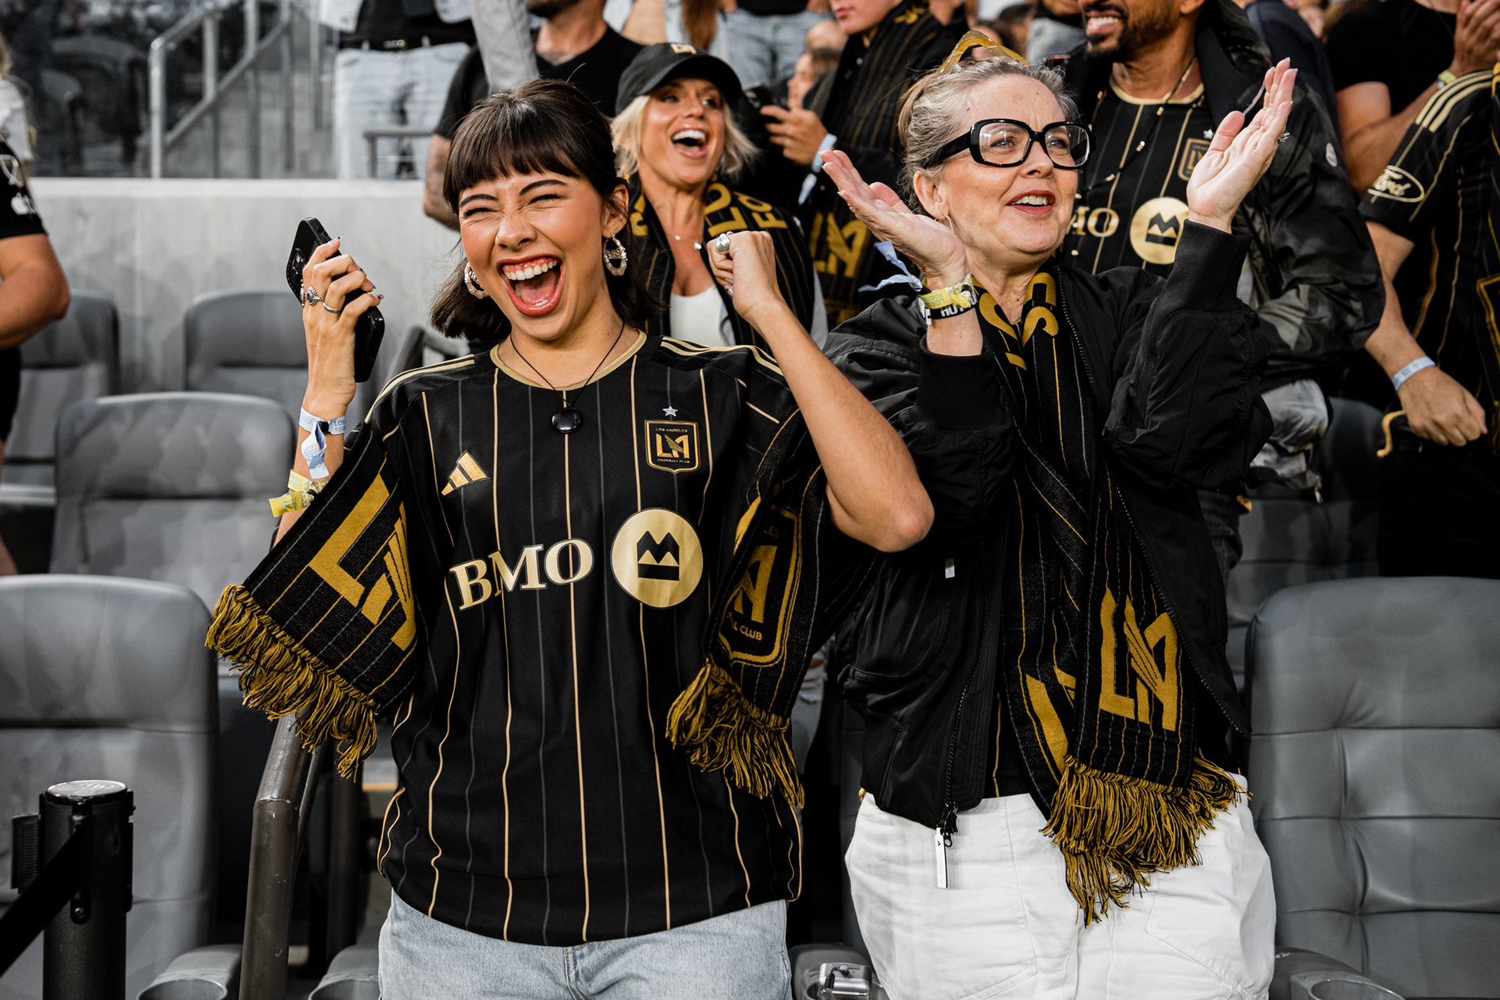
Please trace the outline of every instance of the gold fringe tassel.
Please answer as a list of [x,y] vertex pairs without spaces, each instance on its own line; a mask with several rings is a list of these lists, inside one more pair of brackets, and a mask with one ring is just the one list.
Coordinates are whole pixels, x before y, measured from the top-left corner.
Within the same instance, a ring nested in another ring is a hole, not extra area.
[[246,706],[263,712],[272,719],[295,715],[303,748],[310,752],[330,739],[337,743],[339,774],[352,780],[359,762],[375,749],[377,737],[374,708],[368,696],[327,668],[309,651],[271,619],[242,586],[234,585],[224,590],[205,639],[206,646],[234,663]]
[[798,777],[795,759],[788,736],[790,723],[752,704],[729,674],[712,663],[705,663],[691,684],[675,700],[668,715],[667,736],[674,745],[689,752],[691,763],[707,772],[728,771],[733,784],[762,799],[778,788],[795,809],[804,807],[804,792]]
[[1084,914],[1086,925],[1102,919],[1111,905],[1123,906],[1135,889],[1147,887],[1151,874],[1201,863],[1197,843],[1219,815],[1233,806],[1245,794],[1231,775],[1205,759],[1196,758],[1187,786],[1179,788],[1091,768],[1068,756],[1044,831],[1064,854],[1067,885]]

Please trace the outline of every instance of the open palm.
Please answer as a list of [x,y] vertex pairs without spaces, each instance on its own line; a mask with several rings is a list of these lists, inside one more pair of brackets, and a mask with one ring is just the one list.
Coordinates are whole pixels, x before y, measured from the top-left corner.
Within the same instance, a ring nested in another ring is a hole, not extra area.
[[1226,229],[1242,201],[1264,174],[1273,160],[1290,113],[1297,70],[1290,67],[1289,60],[1283,60],[1266,72],[1263,106],[1247,124],[1241,111],[1230,112],[1222,121],[1209,148],[1194,169],[1187,188],[1187,203],[1193,215]]
[[967,253],[962,243],[950,227],[927,216],[917,214],[885,183],[867,184],[847,156],[841,151],[831,150],[824,154],[823,170],[834,182],[847,206],[878,238],[890,241],[901,254],[915,263],[924,275],[929,277],[952,276],[950,280],[960,280],[967,272]]

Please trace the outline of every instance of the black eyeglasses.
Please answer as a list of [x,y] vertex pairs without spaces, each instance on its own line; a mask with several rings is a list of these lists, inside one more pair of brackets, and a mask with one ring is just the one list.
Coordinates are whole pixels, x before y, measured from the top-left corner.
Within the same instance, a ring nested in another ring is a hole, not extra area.
[[923,168],[931,168],[967,150],[976,162],[998,167],[1018,166],[1029,157],[1034,142],[1041,142],[1044,152],[1058,169],[1078,170],[1086,163],[1090,149],[1090,132],[1083,125],[1067,122],[1055,122],[1034,130],[1020,120],[998,118],[977,121],[966,134],[947,142],[923,163]]

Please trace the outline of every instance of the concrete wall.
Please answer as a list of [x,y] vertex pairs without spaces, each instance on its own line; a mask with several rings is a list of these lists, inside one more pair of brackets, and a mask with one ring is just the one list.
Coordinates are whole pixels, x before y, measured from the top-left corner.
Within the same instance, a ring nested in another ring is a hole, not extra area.
[[112,294],[121,316],[122,390],[129,392],[183,388],[182,316],[195,297],[211,291],[274,288],[289,296],[283,270],[298,220],[317,215],[331,234],[340,236],[386,297],[381,307],[387,321],[385,348],[394,348],[411,324],[424,321],[436,288],[459,259],[456,234],[421,215],[421,182],[302,180],[142,180],[38,178],[32,182],[33,194],[73,288]]

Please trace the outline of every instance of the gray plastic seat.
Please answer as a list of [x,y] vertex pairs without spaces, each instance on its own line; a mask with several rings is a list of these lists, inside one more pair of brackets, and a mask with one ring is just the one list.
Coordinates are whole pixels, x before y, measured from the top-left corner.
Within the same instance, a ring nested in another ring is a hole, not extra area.
[[242,580],[268,551],[274,526],[266,500],[284,491],[295,445],[294,427],[281,408],[268,401],[244,396],[189,392],[116,396],[75,404],[66,411],[58,431],[57,513],[51,571],[125,576],[170,581],[190,587],[211,608],[227,584]]
[[[67,779],[108,778],[125,782],[134,792],[133,906],[127,920],[127,995],[132,998],[177,955],[207,941],[212,909],[214,817],[212,788],[217,724],[214,656],[202,646],[209,613],[193,592],[170,584],[96,577],[44,575],[0,579],[0,777],[0,872],[0,911],[18,895],[10,888],[11,816],[37,811],[37,797],[48,785]],[[39,938],[0,982],[0,1000],[33,1000],[41,995],[41,946]]]
[[1269,485],[1252,495],[1253,509],[1239,520],[1244,553],[1226,583],[1230,631],[1227,654],[1238,686],[1244,691],[1244,635],[1249,622],[1265,598],[1285,587],[1324,580],[1377,574],[1378,480],[1379,412],[1365,403],[1334,398],[1329,431],[1320,444],[1315,461],[1323,482],[1320,502]]
[[118,319],[113,300],[99,293],[74,292],[67,316],[27,340],[21,347],[22,374],[20,398],[4,467],[0,471],[0,485],[51,486],[53,479],[55,432],[62,412],[73,403],[110,394],[118,381]]
[[[188,390],[256,396],[277,402],[295,422],[299,413],[307,381],[305,336],[298,301],[285,289],[212,292],[198,297],[183,316],[185,385]],[[370,382],[360,385],[348,412],[352,427],[361,420],[377,387],[371,384],[379,379],[373,375]],[[383,371],[378,358],[375,373]],[[383,344],[382,355],[391,348]]]
[[1272,861],[1278,913],[1277,942],[1326,954],[1412,998],[1500,998],[1500,759],[1500,581],[1447,578],[1371,578],[1319,583],[1283,590],[1270,598],[1252,621],[1248,643],[1253,685],[1249,780],[1258,830]]

